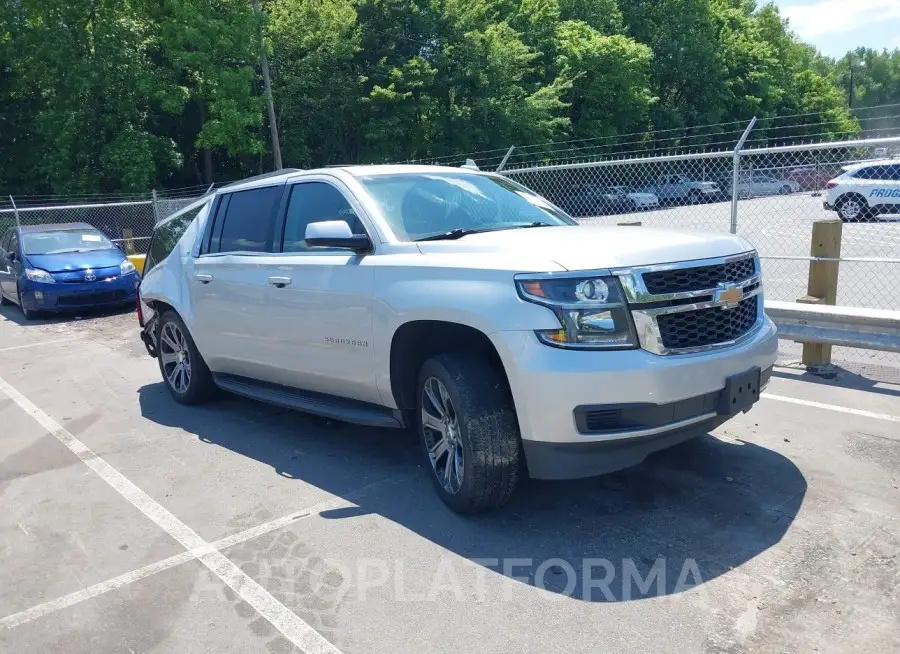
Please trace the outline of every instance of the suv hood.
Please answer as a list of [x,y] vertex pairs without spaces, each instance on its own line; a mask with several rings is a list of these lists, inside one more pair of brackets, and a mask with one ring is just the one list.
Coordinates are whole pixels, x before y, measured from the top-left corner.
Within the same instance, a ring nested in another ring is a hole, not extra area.
[[552,262],[569,271],[600,269],[657,264],[728,256],[749,251],[754,248],[742,238],[728,234],[695,232],[634,227],[572,227],[561,226],[506,230],[468,235],[454,241],[435,241],[416,243],[423,254],[438,254],[509,255],[518,262],[525,260],[535,262],[530,272],[546,270]]
[[54,254],[28,254],[26,257],[31,267],[40,269],[50,272],[59,272],[118,267],[125,258],[124,253],[117,248],[109,248],[101,250]]

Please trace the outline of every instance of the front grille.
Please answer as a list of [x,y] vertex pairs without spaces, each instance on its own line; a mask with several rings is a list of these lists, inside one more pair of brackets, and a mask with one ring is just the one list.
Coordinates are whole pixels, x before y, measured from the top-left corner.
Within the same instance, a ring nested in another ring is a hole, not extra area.
[[649,293],[653,295],[659,295],[683,292],[714,289],[721,282],[739,282],[752,277],[755,273],[754,259],[750,257],[727,263],[646,273],[642,277]]
[[57,301],[58,306],[81,306],[110,303],[126,300],[128,296],[127,291],[120,290],[110,291],[92,293],[84,293],[73,295],[64,295],[59,297]]
[[58,282],[63,283],[77,284],[94,283],[108,282],[116,279],[116,276],[98,277],[94,280],[90,281],[85,280],[83,277],[79,278],[69,278],[57,279]]
[[741,301],[734,309],[725,309],[718,307],[659,315],[657,321],[662,344],[668,349],[681,349],[708,346],[735,340],[749,331],[756,322],[758,310],[758,295]]

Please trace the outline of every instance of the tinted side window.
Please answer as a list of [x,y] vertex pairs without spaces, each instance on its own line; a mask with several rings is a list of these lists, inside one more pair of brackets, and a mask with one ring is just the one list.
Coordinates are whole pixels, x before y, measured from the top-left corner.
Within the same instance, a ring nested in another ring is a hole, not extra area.
[[203,207],[203,206],[175,217],[159,225],[154,231],[145,264],[144,275],[170,254],[184,233]]
[[15,252],[16,254],[18,251],[18,238],[16,233],[13,231],[10,237],[7,251],[11,253]]
[[10,239],[11,233],[12,232],[8,232],[0,236],[0,251],[6,252],[8,249],[8,243]]
[[338,189],[324,182],[307,182],[297,184],[291,189],[285,222],[283,246],[283,252],[298,252],[310,249],[305,242],[306,226],[313,222],[337,220],[345,220],[354,234],[364,234],[364,230],[353,209],[347,200]]
[[268,250],[274,221],[274,210],[281,197],[283,187],[279,185],[236,192],[230,195],[230,200],[224,214],[217,217],[217,223],[221,222],[221,233],[211,245],[210,252],[234,252],[239,251],[264,252]]
[[885,179],[889,179],[888,174],[888,166],[871,166],[858,171],[853,176],[858,179],[880,180]]
[[894,181],[900,181],[900,164],[895,164],[888,167],[887,179]]

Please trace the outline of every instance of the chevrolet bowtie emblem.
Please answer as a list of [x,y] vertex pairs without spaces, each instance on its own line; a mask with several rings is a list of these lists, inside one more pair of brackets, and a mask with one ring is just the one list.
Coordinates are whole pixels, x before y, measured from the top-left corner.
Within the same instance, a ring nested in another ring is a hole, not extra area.
[[743,290],[735,284],[719,284],[717,289],[714,294],[713,301],[724,309],[731,309],[737,306],[743,298]]

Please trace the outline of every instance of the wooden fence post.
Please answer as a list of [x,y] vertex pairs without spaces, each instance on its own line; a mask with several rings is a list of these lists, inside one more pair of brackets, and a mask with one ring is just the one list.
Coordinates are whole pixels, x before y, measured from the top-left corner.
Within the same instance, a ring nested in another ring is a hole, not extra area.
[[[797,299],[798,303],[813,304],[836,305],[839,273],[839,262],[835,260],[840,258],[843,222],[836,219],[813,222],[810,257],[836,259],[825,261],[810,260],[807,295]],[[826,366],[831,363],[832,345],[805,344],[803,345],[802,364],[813,367]]]

